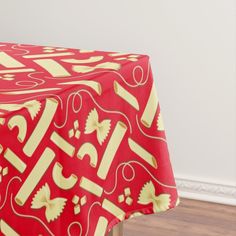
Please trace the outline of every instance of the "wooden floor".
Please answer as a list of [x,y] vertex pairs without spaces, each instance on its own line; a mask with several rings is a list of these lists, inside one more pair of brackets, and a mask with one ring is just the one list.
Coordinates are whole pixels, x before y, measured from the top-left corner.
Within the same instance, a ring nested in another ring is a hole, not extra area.
[[124,226],[124,236],[236,236],[236,207],[193,200],[181,198],[181,201],[179,206],[166,212],[159,214],[142,216],[133,218],[125,221]]

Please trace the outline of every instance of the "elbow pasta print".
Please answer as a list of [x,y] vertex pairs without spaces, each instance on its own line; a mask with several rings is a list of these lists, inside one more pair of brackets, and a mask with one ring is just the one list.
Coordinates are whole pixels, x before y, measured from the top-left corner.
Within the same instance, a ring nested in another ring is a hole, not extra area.
[[0,234],[9,236],[20,235],[41,236],[39,235],[98,236],[108,235],[114,225],[131,217],[165,211],[178,205],[179,200],[169,156],[162,116],[148,56],[135,54],[95,51],[55,47],[0,43]]

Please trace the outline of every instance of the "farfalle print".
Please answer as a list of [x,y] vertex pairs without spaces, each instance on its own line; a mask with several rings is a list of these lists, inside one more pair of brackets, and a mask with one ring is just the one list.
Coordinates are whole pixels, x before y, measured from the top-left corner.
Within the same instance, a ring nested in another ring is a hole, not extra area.
[[155,192],[155,188],[153,183],[151,182],[153,181],[150,181],[146,183],[141,190],[139,195],[138,202],[139,204],[146,205],[152,203],[153,205],[153,211],[156,212],[160,212],[168,210],[170,205],[170,194],[161,194],[157,196],[156,196]]
[[30,114],[32,121],[36,116],[40,110],[41,108],[41,103],[39,101],[35,100],[30,100],[32,101],[28,101],[22,104],[0,104],[0,109],[8,111],[15,111],[19,110],[23,108],[26,108]]
[[47,183],[45,185],[41,187],[35,195],[31,203],[31,208],[34,209],[39,209],[46,206],[45,215],[48,222],[53,221],[59,217],[63,211],[64,208],[67,200],[66,198],[58,198],[50,199],[50,189]]
[[87,119],[86,122],[85,130],[85,134],[89,134],[94,132],[95,130],[97,133],[97,139],[100,145],[104,142],[109,133],[111,124],[111,120],[107,119],[106,119],[101,122],[99,122],[99,118],[97,110],[94,108],[89,114]]

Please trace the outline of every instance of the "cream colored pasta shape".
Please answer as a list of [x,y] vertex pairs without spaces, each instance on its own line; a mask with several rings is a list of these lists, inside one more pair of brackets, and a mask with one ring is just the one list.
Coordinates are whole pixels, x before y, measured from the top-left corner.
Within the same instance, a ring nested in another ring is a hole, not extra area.
[[85,59],[79,59],[81,60],[77,59],[62,59],[61,61],[68,63],[75,64],[79,64],[92,63],[100,61],[105,57],[103,56],[92,56],[92,57]]
[[106,210],[116,217],[121,221],[124,220],[125,214],[125,212],[113,203],[107,199],[106,198],[104,200],[103,199],[102,208]]
[[5,152],[4,153],[4,158],[13,166],[21,173],[23,173],[25,170],[27,166],[26,165],[10,148],[7,148]]
[[4,52],[0,52],[0,65],[2,65],[7,68],[21,68],[26,66],[21,63],[22,62],[17,61],[17,60],[6,53]]
[[84,85],[89,87],[95,91],[98,95],[101,95],[102,93],[102,88],[100,83],[95,81],[83,80],[79,80],[77,81],[73,81],[58,83],[58,85]]
[[25,58],[29,58],[27,59],[31,58],[29,59],[38,58],[47,58],[56,57],[67,56],[74,55],[74,53],[68,52],[64,52],[60,53],[54,53],[40,54],[36,54],[26,55],[22,57]]
[[34,72],[35,70],[31,68],[25,68],[23,69],[14,69],[0,70],[0,74],[5,74],[10,73],[8,74],[13,73],[23,73],[30,72]]
[[95,231],[94,236],[101,236],[105,235],[108,224],[108,221],[105,217],[101,216],[100,215]]
[[18,205],[23,206],[29,197],[32,192],[35,188],[43,176],[54,159],[55,158],[55,154],[50,148],[46,148],[40,158],[35,165],[26,179],[19,190],[16,196],[15,197],[15,201]]
[[103,192],[103,188],[96,183],[90,180],[83,176],[84,177],[81,177],[80,183],[80,187],[95,195],[99,197],[101,197],[101,196]]
[[129,92],[122,86],[116,81],[114,81],[114,90],[117,95],[123,99],[133,107],[137,110],[139,110],[139,104],[135,96],[133,95]]
[[38,59],[33,61],[39,65],[47,71],[54,77],[67,77],[72,75],[60,64],[54,60],[52,59]]
[[127,130],[127,126],[123,123],[124,122],[118,121],[112,134],[106,148],[101,161],[97,174],[101,179],[106,179],[107,175],[113,160],[118,149],[124,137]]
[[156,91],[155,84],[153,83],[149,97],[147,102],[143,113],[141,119],[142,124],[148,128],[150,128],[154,119],[158,106],[158,99]]
[[140,145],[132,139],[130,138],[128,138],[128,142],[130,149],[140,157],[146,162],[150,165],[156,169],[157,167],[157,162],[154,156],[145,149]]
[[27,124],[26,120],[23,116],[19,115],[15,115],[17,116],[13,116],[8,122],[8,126],[11,131],[14,127],[17,127],[18,129],[18,135],[17,137],[19,141],[20,142],[22,143],[25,139],[27,131]]
[[56,112],[58,106],[58,102],[56,99],[52,98],[47,98],[45,108],[42,115],[30,137],[26,143],[23,149],[24,153],[28,156],[31,157],[40,143],[48,129],[51,123]]
[[82,160],[83,159],[85,155],[89,155],[90,159],[90,166],[95,167],[97,166],[98,158],[97,150],[94,146],[93,144],[86,142],[88,143],[84,143],[80,148],[77,154],[77,157]]
[[43,89],[39,89],[23,90],[14,91],[4,92],[0,92],[0,94],[15,95],[29,94],[36,93],[47,92],[51,91],[60,90],[60,88],[47,88]]
[[75,174],[71,174],[68,178],[64,177],[62,173],[63,168],[61,164],[58,162],[57,161],[54,165],[52,173],[52,176],[55,183],[59,188],[66,190],[70,189],[74,187],[78,179],[78,178]]
[[71,157],[73,157],[75,152],[75,148],[56,132],[54,131],[51,136],[50,139],[54,144],[55,144],[63,151],[68,155]]
[[8,224],[2,219],[0,219],[0,232],[1,232],[6,236],[20,236],[20,234],[19,234]]
[[72,67],[75,72],[82,73],[88,73],[93,71],[97,69],[104,69],[119,70],[121,66],[120,65],[119,63],[109,62],[103,62],[105,63],[101,63],[94,66],[77,65],[75,65]]

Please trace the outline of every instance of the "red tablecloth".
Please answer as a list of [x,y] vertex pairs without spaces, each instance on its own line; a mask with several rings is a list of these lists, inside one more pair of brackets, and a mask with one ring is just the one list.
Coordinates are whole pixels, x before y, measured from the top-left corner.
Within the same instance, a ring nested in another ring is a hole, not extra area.
[[161,113],[148,56],[143,55],[73,49],[67,48],[0,43],[0,227],[2,235],[88,235],[104,236],[117,223],[134,216],[165,211],[176,206],[179,201],[171,166]]

